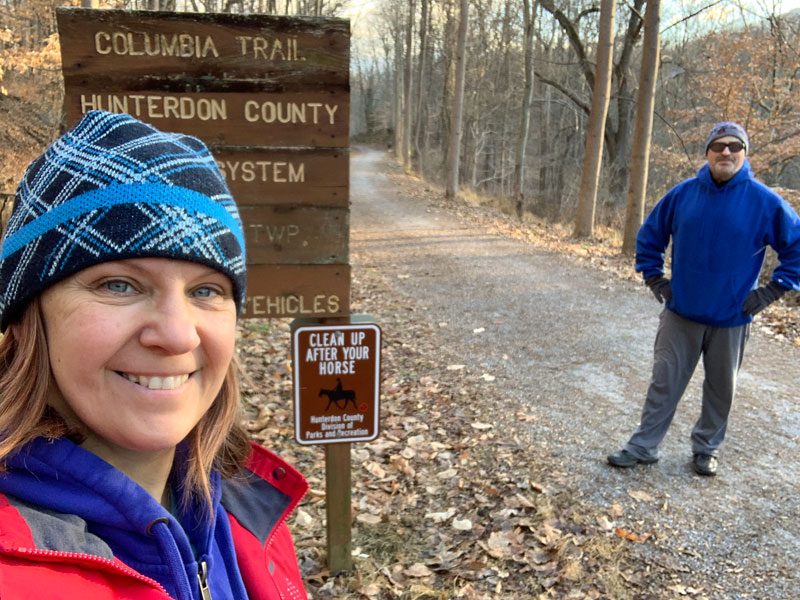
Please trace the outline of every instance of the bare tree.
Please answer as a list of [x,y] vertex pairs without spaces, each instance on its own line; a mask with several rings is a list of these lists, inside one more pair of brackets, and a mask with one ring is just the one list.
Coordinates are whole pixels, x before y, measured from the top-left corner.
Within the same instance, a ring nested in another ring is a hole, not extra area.
[[600,13],[598,39],[597,62],[591,109],[587,129],[586,142],[574,234],[578,237],[592,236],[598,185],[603,152],[605,124],[609,105],[614,35],[614,25],[616,5],[615,0],[602,0]]
[[411,166],[411,140],[413,117],[413,99],[414,88],[413,84],[414,80],[413,67],[413,35],[415,4],[415,0],[409,0],[406,33],[406,40],[404,70],[405,86],[403,107],[404,105],[403,122],[402,151],[403,162],[406,170],[410,170]]
[[421,0],[421,13],[419,33],[420,40],[418,70],[418,78],[416,111],[413,137],[414,143],[414,151],[418,161],[420,174],[424,177],[424,153],[420,143],[421,131],[423,127],[424,113],[427,86],[425,77],[426,77],[427,38],[428,28],[428,0]]
[[643,47],[633,143],[629,189],[627,197],[622,252],[626,254],[634,254],[636,236],[643,219],[648,175],[649,159],[656,85],[660,51],[660,0],[647,0]]
[[446,198],[453,198],[457,194],[459,185],[459,168],[464,92],[466,60],[466,41],[467,37],[469,0],[460,0],[460,20],[458,32],[456,64],[456,78],[453,99],[453,110],[451,116],[451,121],[446,179]]
[[525,80],[520,118],[520,124],[517,142],[513,179],[513,196],[518,217],[522,218],[524,191],[524,168],[526,149],[530,124],[530,113],[533,97],[534,82],[533,59],[534,24],[537,7],[537,1],[523,0],[524,38],[524,72]]

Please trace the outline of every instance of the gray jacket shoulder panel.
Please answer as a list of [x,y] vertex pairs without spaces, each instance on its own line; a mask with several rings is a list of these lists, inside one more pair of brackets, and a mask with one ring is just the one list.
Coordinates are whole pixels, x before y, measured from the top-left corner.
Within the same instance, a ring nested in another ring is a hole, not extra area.
[[93,555],[110,560],[114,559],[111,549],[102,539],[88,531],[86,521],[75,515],[61,513],[40,507],[10,495],[5,495],[9,502],[18,511],[29,527],[37,549]]

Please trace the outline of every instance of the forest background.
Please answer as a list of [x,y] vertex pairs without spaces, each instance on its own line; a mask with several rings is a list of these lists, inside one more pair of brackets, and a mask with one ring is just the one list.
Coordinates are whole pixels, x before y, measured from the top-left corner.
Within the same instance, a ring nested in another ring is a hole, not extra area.
[[[751,164],[756,175],[771,186],[800,189],[800,38],[800,14],[789,0],[684,0],[662,3],[657,0],[596,1],[525,0],[0,0],[0,192],[7,201],[28,162],[64,129],[59,47],[54,15],[55,6],[78,5],[115,8],[264,13],[350,17],[353,31],[351,70],[351,130],[353,142],[380,143],[391,149],[409,172],[446,187],[448,195],[459,193],[492,198],[519,217],[571,224],[576,235],[596,235],[595,225],[623,237],[626,218],[633,233],[647,210],[670,186],[695,173],[703,161],[703,142],[711,123],[734,119],[745,126],[752,142]],[[652,22],[649,41],[644,21],[647,10]],[[588,210],[588,227],[575,221]]]

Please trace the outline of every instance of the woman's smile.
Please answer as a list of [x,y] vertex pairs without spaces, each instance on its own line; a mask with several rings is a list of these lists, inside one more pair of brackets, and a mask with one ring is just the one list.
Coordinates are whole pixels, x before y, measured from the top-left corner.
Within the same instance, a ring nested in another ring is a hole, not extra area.
[[126,379],[134,383],[152,390],[170,390],[175,389],[183,385],[191,375],[187,374],[168,376],[159,376],[137,375],[126,373],[118,373]]

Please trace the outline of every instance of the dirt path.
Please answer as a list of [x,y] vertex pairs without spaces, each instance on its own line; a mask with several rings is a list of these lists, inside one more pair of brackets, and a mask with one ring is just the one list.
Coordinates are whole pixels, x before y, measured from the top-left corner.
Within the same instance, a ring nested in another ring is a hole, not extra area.
[[396,293],[396,311],[429,323],[445,361],[464,365],[465,376],[492,390],[498,404],[485,407],[485,420],[492,421],[495,412],[521,406],[532,417],[520,425],[539,448],[547,469],[560,477],[566,487],[603,513],[618,504],[641,535],[652,534],[652,540],[636,546],[645,580],[649,571],[664,569],[690,576],[696,587],[675,586],[675,597],[701,593],[708,598],[794,600],[800,597],[796,563],[800,550],[797,453],[800,430],[796,383],[800,368],[800,350],[770,341],[755,332],[748,346],[726,441],[720,453],[720,472],[716,478],[700,478],[691,471],[689,433],[698,414],[701,368],[694,378],[661,449],[661,461],[653,466],[618,471],[605,465],[605,455],[622,445],[636,424],[647,385],[659,307],[645,288],[577,263],[564,255],[541,251],[521,241],[482,229],[441,201],[395,186],[385,174],[387,167],[380,152],[364,149],[353,153],[351,164],[351,259],[356,277],[379,277]]

